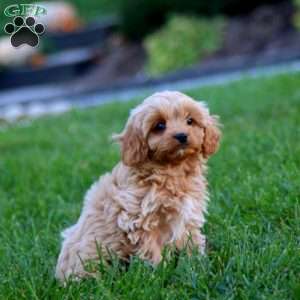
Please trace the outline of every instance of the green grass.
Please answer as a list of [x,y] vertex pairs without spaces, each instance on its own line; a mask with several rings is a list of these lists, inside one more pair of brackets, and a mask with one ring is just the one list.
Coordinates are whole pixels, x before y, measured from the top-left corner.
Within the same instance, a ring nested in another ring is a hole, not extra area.
[[177,264],[174,258],[154,269],[135,258],[127,270],[116,262],[111,267],[103,268],[101,279],[69,284],[66,288],[60,287],[53,277],[56,260],[60,247],[59,231],[76,221],[80,212],[84,192],[97,177],[112,168],[119,159],[118,147],[109,143],[109,134],[121,130],[130,109],[136,104],[137,100],[126,103],[114,103],[83,111],[73,111],[62,116],[45,118],[8,127],[1,126],[0,136],[0,299],[218,299],[300,299],[300,191],[299,187],[300,147],[300,74],[294,74],[265,79],[247,79],[225,86],[193,90],[188,93],[199,99],[207,99],[211,112],[221,115],[224,135],[220,151],[211,159],[209,176],[211,199],[207,221],[204,229],[208,240],[207,257],[196,255],[190,258],[181,253]]

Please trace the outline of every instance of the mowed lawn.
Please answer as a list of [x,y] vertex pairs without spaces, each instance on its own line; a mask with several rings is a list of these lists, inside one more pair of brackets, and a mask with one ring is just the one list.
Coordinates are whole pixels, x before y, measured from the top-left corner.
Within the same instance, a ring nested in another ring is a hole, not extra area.
[[119,159],[118,146],[110,143],[110,135],[121,130],[127,118],[129,110],[141,99],[125,103],[114,103],[82,111],[73,111],[58,117],[49,117],[8,127],[2,127],[0,131],[0,299],[171,299],[279,299],[300,299],[300,73],[263,79],[247,79],[224,86],[199,89],[186,92],[198,99],[206,99],[212,112],[221,116],[224,134],[220,151],[209,162],[209,178],[211,198],[205,231],[208,241],[207,255],[203,257],[196,254],[190,258],[182,252],[177,259],[174,255],[155,269],[135,258],[127,268],[116,260],[108,267],[98,264],[102,272],[101,278],[70,284],[64,289],[54,280],[54,269],[60,246],[60,231],[75,222],[79,215],[85,191],[98,176],[111,169]]

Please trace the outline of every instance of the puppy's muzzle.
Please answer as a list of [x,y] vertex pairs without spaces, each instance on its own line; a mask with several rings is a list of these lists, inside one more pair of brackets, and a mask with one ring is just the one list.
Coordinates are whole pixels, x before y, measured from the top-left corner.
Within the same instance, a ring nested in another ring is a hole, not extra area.
[[178,133],[173,136],[180,144],[186,144],[188,140],[188,138],[187,134],[183,133]]

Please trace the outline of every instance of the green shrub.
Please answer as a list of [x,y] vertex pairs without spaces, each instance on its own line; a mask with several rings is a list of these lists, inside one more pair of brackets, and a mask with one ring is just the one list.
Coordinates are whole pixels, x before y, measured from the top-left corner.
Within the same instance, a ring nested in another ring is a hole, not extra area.
[[293,23],[297,30],[298,29],[300,32],[300,0],[294,0],[295,11],[293,19]]
[[156,75],[176,70],[191,65],[199,60],[206,55],[213,52],[219,48],[222,41],[224,23],[224,19],[220,18],[209,19],[202,19],[194,17],[174,15],[174,16],[170,18],[166,25],[158,31],[150,35],[145,39],[144,43],[148,56],[148,61],[146,67],[146,71],[152,75]]
[[281,2],[283,0],[253,0],[249,1],[231,0],[211,0],[207,1],[201,0],[125,0],[120,0],[121,31],[131,39],[140,39],[155,30],[165,22],[169,14],[195,14],[206,17],[221,15],[239,15],[247,13],[251,11],[259,5]]

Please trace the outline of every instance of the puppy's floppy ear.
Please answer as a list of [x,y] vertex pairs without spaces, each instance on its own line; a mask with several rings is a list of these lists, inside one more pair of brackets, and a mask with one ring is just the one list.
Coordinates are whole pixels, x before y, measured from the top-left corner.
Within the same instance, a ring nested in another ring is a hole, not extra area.
[[208,116],[208,119],[206,124],[204,128],[204,139],[202,147],[202,151],[204,158],[207,158],[218,150],[219,143],[221,135],[221,132],[219,128],[220,126],[218,120],[218,116]]
[[128,166],[136,166],[145,161],[147,157],[148,153],[148,147],[145,139],[143,136],[142,128],[134,125],[132,121],[126,125],[124,130],[121,134],[113,136],[113,139],[119,142],[121,146],[121,154],[123,163]]

